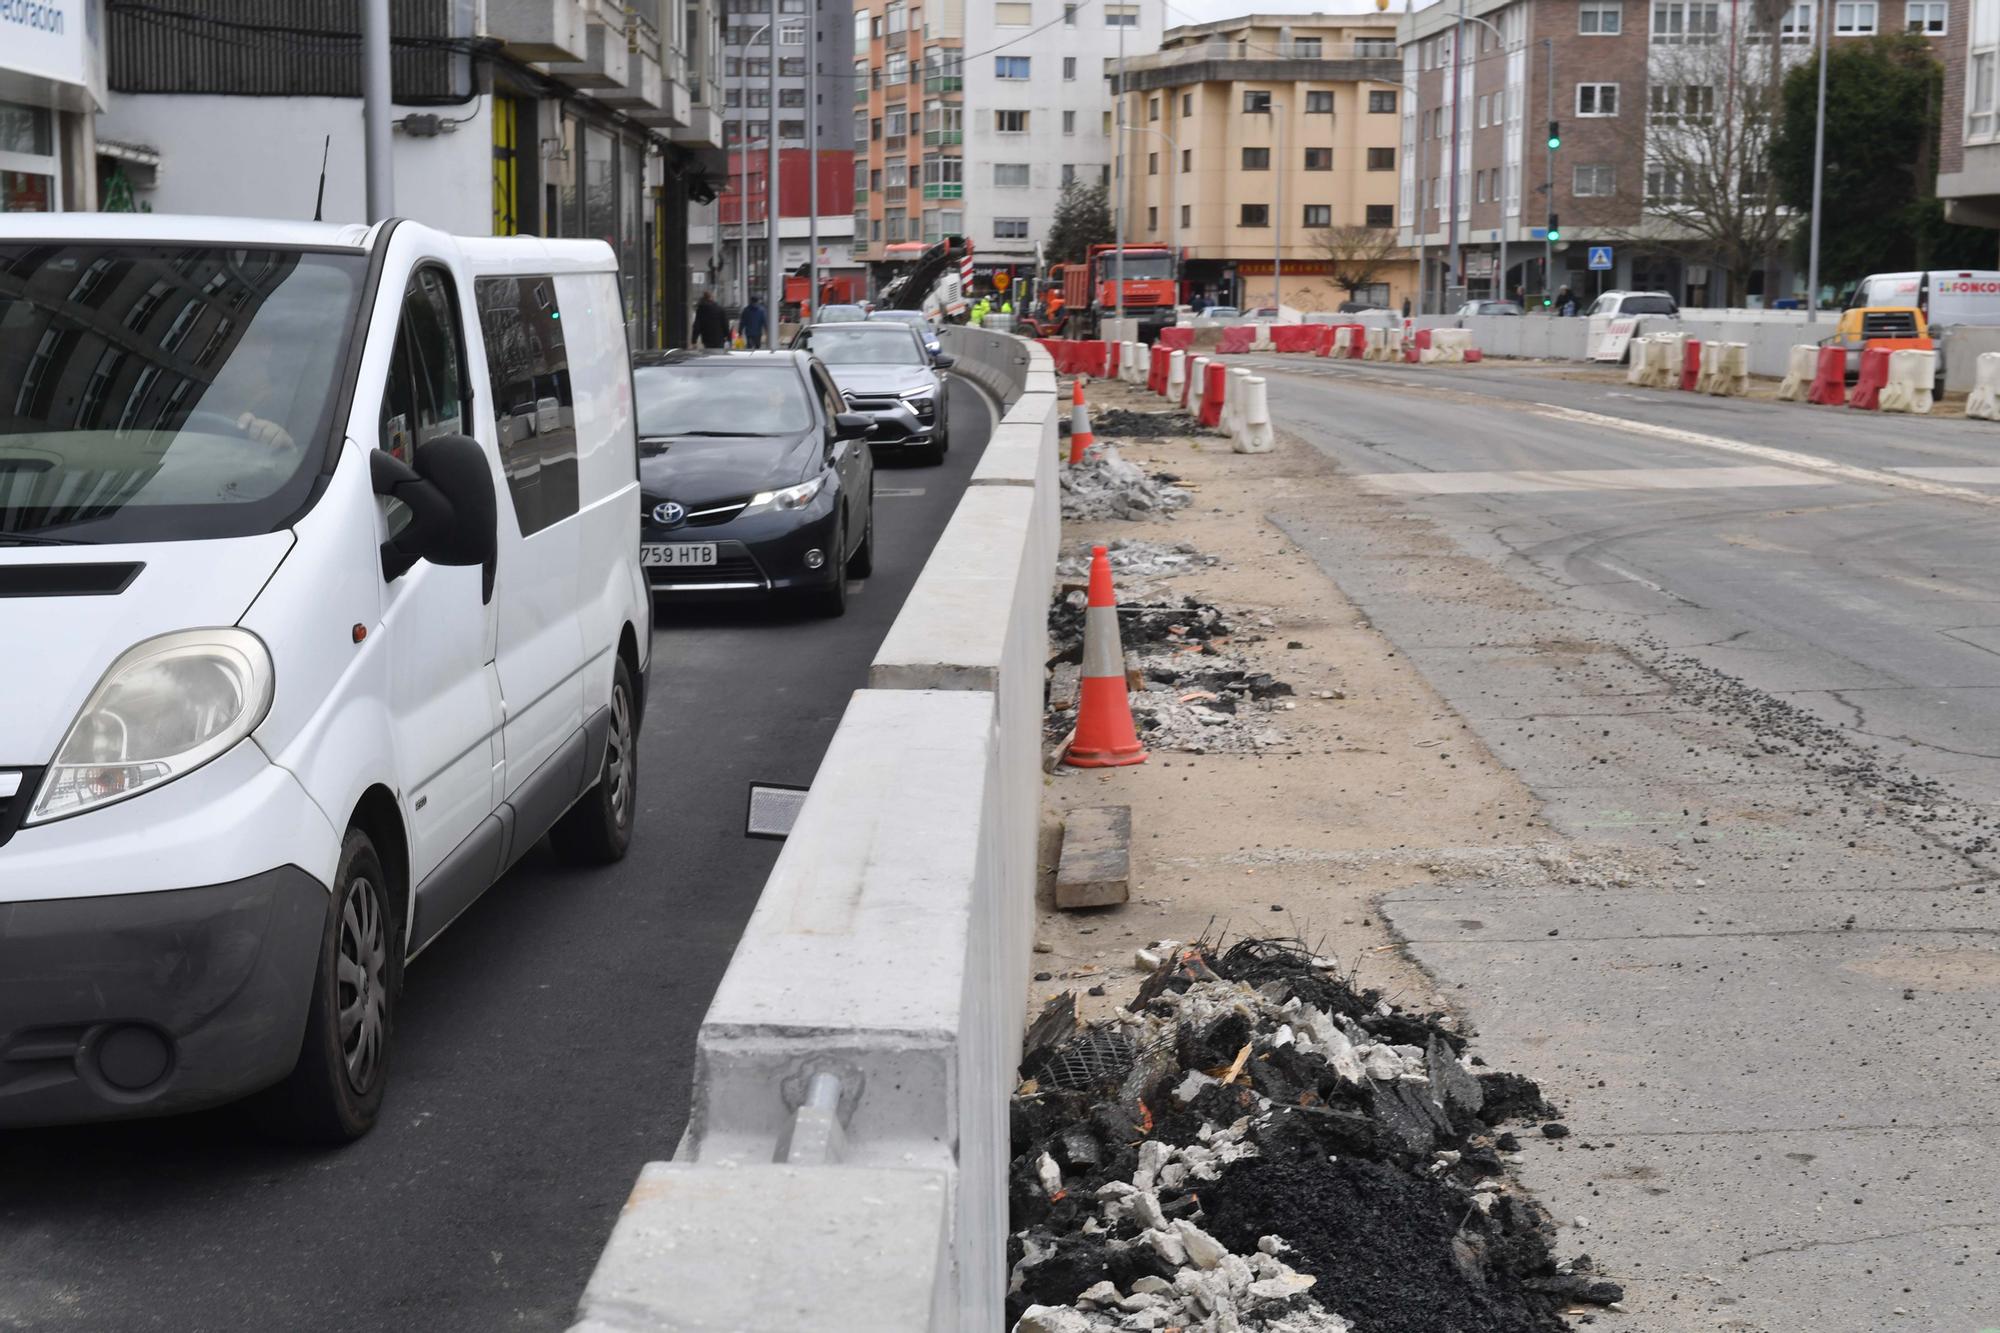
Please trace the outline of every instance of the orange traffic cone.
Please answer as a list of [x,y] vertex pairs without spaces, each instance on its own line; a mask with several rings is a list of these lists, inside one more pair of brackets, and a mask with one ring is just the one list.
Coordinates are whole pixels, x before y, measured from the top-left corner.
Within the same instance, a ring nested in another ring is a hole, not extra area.
[[1073,396],[1071,446],[1068,461],[1072,466],[1083,462],[1085,450],[1095,442],[1087,410],[1084,387],[1086,376],[1077,376],[1074,381]]
[[1073,767],[1125,766],[1143,762],[1148,754],[1137,737],[1131,712],[1110,567],[1106,546],[1093,546],[1085,625],[1080,704],[1074,740],[1064,761]]

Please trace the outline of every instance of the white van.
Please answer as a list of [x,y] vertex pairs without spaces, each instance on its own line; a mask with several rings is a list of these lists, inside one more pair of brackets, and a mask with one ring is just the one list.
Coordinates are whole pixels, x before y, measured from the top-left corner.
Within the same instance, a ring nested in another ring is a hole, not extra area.
[[1938,270],[1868,275],[1857,285],[1845,307],[1915,307],[1924,313],[1926,323],[1932,331],[1945,326],[2000,326],[2000,271]]
[[454,238],[406,221],[370,227],[153,216],[18,213],[0,219],[0,1126],[165,1114],[259,1093],[269,1122],[299,1137],[338,1142],[367,1132],[382,1104],[403,967],[545,833],[571,859],[604,863],[622,857],[631,836],[651,613],[638,556],[639,494],[631,385],[614,256],[601,242]]

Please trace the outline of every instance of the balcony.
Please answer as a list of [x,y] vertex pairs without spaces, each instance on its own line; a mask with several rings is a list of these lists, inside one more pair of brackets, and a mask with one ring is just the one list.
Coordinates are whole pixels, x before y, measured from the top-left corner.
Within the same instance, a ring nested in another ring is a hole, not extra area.
[[908,194],[908,186],[889,186],[884,188],[883,195],[885,202],[892,204],[900,204],[906,201]]
[[963,143],[963,130],[951,129],[949,130],[926,130],[923,137],[925,146],[959,145]]
[[[624,20],[623,40],[628,59],[629,82],[619,88],[605,89],[593,95],[604,104],[628,112],[643,123],[668,125],[663,74],[660,60],[661,44],[658,32],[646,19],[636,13],[628,13]],[[615,37],[613,30],[606,26],[607,41]]]
[[872,191],[863,186],[854,188],[854,204],[857,210],[863,210],[857,212],[857,217],[862,216],[872,197]]
[[962,91],[963,79],[958,75],[928,75],[923,80],[925,93],[942,93]]
[[[1402,64],[1393,39],[1385,38],[1339,43],[1308,39],[1276,44],[1215,40],[1171,47],[1152,54],[1128,58],[1123,62],[1124,86],[1134,92],[1208,82],[1402,82]],[[1118,61],[1108,62],[1106,78],[1118,77]]]
[[885,135],[883,142],[885,151],[901,151],[907,148],[907,135]]
[[487,7],[487,34],[499,40],[507,54],[528,62],[584,60],[589,54],[584,0],[489,0]]
[[617,16],[615,29],[607,19],[605,10],[595,11],[587,32],[587,52],[583,59],[574,61],[550,62],[544,65],[547,72],[576,88],[595,91],[628,89],[634,81],[633,56],[628,48],[622,14]]
[[922,188],[922,197],[926,200],[954,200],[963,198],[963,182],[938,182],[936,183],[926,183]]

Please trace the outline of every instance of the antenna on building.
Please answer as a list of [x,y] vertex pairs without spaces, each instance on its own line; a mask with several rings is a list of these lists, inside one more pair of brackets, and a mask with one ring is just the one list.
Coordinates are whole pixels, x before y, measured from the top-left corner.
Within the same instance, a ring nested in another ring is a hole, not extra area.
[[320,174],[313,221],[318,222],[322,221],[323,204],[327,162],[330,151],[330,133],[325,139],[323,146],[322,168]]

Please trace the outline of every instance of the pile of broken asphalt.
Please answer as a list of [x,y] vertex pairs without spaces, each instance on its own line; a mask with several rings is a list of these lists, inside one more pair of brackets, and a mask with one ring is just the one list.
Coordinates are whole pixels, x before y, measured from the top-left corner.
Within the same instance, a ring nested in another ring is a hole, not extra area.
[[1355,985],[1297,941],[1253,940],[1168,951],[1117,1021],[1080,1028],[1073,994],[1052,1000],[1029,1033],[1011,1119],[1009,1316],[1017,1333],[1081,1333],[1178,1329],[1190,1333],[1559,1333],[1564,1309],[1619,1301],[1622,1289],[1595,1276],[1587,1255],[1559,1265],[1551,1249],[1556,1227],[1538,1203],[1513,1188],[1502,1156],[1520,1146],[1500,1125],[1555,1116],[1531,1080],[1482,1068],[1449,1017],[1401,1010]]

